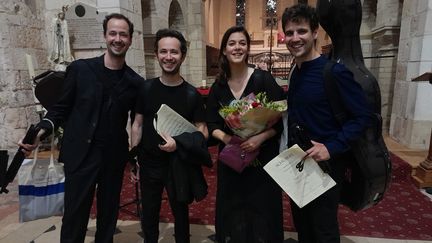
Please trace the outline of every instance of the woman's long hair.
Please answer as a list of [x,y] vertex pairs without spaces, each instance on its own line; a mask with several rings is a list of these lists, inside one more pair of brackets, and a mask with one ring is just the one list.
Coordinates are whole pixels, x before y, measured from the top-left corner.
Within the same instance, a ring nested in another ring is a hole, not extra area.
[[245,59],[245,62],[247,65],[248,61],[250,46],[250,38],[249,34],[245,28],[246,27],[240,26],[233,26],[228,29],[224,34],[222,38],[219,54],[219,71],[218,78],[216,78],[220,81],[225,82],[231,77],[231,72],[228,59],[227,58],[223,53],[227,45],[228,40],[231,34],[239,32],[243,33],[245,35],[247,43],[248,52]]

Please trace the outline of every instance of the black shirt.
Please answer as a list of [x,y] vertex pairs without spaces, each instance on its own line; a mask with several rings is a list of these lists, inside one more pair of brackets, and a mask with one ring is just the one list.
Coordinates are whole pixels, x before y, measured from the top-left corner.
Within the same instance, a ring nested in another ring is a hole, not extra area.
[[115,87],[121,80],[124,74],[125,70],[124,68],[117,70],[112,70],[104,66],[104,71],[105,73],[101,76],[105,79],[102,80],[103,88],[103,96],[102,107],[98,124],[98,126],[96,129],[94,139],[96,145],[103,146],[106,142],[109,137],[110,126],[109,111],[109,107],[112,100],[113,91]]
[[136,113],[143,114],[142,137],[140,144],[140,152],[139,159],[141,164],[150,167],[156,168],[165,167],[168,165],[169,153],[160,150],[158,146],[161,142],[161,138],[154,129],[153,122],[155,115],[162,104],[166,104],[191,123],[200,122],[205,122],[205,113],[203,101],[201,96],[194,87],[185,81],[176,86],[167,86],[161,83],[158,77],[153,79],[146,80],[139,91],[136,108]]

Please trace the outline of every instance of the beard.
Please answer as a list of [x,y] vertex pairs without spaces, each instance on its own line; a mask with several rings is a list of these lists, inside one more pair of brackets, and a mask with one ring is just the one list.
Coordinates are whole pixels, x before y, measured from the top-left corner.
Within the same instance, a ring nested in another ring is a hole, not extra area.
[[162,70],[162,72],[168,75],[174,75],[179,73],[181,65],[181,64],[182,63],[178,64],[172,69],[168,69],[164,68],[163,64],[160,64],[160,66]]
[[122,58],[126,56],[126,53],[129,47],[128,47],[125,45],[123,45],[121,49],[119,50],[121,51],[116,51],[116,48],[112,45],[107,45],[107,49],[111,56],[117,57],[121,57]]
[[109,51],[110,55],[117,57],[125,57],[126,55],[127,49],[125,50],[123,50],[119,52],[114,51],[110,48],[108,48],[108,53]]

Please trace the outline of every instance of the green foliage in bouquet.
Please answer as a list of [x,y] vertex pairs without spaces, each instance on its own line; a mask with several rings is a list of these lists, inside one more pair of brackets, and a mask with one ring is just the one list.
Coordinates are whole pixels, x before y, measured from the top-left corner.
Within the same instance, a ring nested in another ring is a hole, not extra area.
[[234,100],[231,104],[227,106],[223,106],[219,111],[220,115],[224,118],[231,114],[236,115],[241,115],[247,112],[248,110],[260,107],[264,107],[276,111],[283,111],[287,108],[284,102],[277,102],[269,101],[267,97],[265,92],[259,92],[256,96],[252,93],[245,97],[240,100]]
[[[260,104],[261,104],[261,106],[272,110],[279,111],[283,111],[287,108],[285,104],[280,102],[276,102],[268,101],[267,97],[265,92],[261,92],[257,94],[255,98],[257,103]],[[255,106],[258,107],[260,106]]]

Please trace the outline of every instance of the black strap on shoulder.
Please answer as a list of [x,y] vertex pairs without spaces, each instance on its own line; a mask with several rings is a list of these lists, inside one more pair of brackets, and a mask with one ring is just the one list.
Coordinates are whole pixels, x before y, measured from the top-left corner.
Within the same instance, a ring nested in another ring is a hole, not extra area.
[[348,117],[340,92],[335,80],[332,70],[336,62],[330,59],[325,65],[323,70],[324,84],[325,92],[333,112],[336,118],[340,125],[344,124]]
[[154,82],[154,79],[147,79],[149,80],[145,80],[143,84],[143,88],[145,97],[148,98],[149,96],[151,87]]

